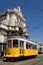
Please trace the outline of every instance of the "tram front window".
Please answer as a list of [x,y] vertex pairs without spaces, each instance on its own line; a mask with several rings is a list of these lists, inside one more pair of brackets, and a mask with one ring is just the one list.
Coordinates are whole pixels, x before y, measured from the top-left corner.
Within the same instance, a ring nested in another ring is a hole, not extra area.
[[8,40],[8,48],[11,48],[12,46],[12,40]]
[[13,47],[18,47],[18,40],[13,40]]

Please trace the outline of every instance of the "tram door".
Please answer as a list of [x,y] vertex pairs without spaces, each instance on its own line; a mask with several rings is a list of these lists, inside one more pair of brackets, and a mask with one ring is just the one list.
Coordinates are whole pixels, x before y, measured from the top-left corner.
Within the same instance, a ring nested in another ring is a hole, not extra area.
[[20,41],[20,54],[23,54],[24,52],[24,41]]

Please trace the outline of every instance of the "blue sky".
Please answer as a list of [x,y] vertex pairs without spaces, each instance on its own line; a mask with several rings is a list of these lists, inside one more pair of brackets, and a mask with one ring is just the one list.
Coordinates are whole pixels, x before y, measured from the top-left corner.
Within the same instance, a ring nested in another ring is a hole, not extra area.
[[0,0],[0,13],[4,12],[5,10],[9,8],[10,9],[16,8],[16,7],[20,6],[21,9],[23,13],[24,17],[26,19],[26,23],[28,27],[29,26],[28,28],[27,26],[27,31],[28,33],[30,38],[31,38],[36,41],[43,43],[43,0]]

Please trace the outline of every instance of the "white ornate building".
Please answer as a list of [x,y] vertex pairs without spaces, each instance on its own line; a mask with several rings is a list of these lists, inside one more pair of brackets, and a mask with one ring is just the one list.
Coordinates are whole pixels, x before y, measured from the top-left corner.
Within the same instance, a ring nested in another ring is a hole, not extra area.
[[28,35],[26,29],[26,22],[21,11],[20,7],[16,7],[18,8],[10,9],[12,10],[8,9],[7,8],[6,12],[0,14],[0,51],[3,51],[5,49],[6,45],[7,38],[11,35],[19,35],[25,37],[29,36]]

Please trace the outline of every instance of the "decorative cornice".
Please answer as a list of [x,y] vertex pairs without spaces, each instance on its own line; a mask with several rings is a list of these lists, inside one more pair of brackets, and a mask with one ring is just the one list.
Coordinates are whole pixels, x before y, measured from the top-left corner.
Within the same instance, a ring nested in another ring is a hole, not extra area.
[[5,15],[8,13],[10,14],[13,13],[23,21],[25,22],[25,21],[24,17],[21,17],[18,13],[18,11],[17,13],[15,9],[10,9],[12,10],[8,9],[5,11],[5,12],[0,14],[0,18],[1,17]]

